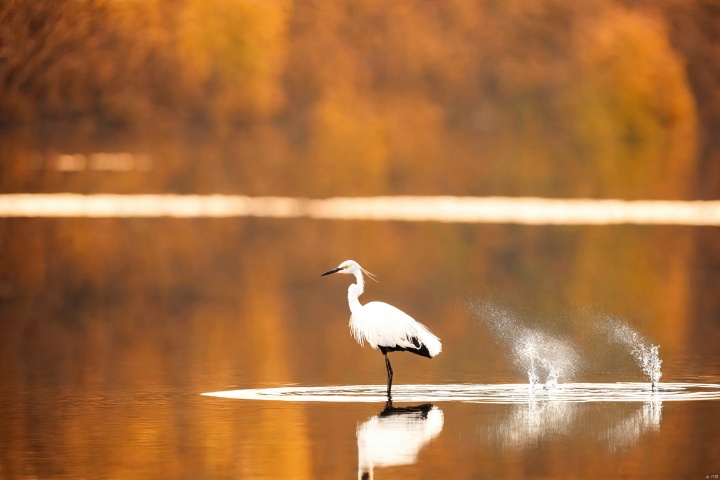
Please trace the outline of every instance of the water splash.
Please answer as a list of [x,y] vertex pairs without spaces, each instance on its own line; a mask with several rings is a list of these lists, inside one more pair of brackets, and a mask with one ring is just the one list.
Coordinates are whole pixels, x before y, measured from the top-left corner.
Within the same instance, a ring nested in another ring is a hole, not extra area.
[[545,376],[544,389],[549,390],[556,389],[560,376],[570,377],[575,371],[575,355],[573,350],[562,342],[538,331],[533,331],[520,327],[520,332],[521,343],[515,345],[515,362],[522,368],[527,369],[531,390],[538,382],[541,376]]
[[650,378],[652,391],[657,391],[660,379],[662,375],[661,370],[662,361],[659,357],[659,345],[654,345],[625,323],[615,318],[609,317],[601,325],[602,329],[608,336],[612,340],[628,347],[631,354],[646,375]]
[[491,304],[478,302],[471,305],[472,310],[478,318],[487,325],[500,341],[506,344],[512,349],[514,360],[517,366],[527,374],[531,392],[544,376],[544,389],[553,390],[557,388],[560,378],[569,379],[574,375],[580,363],[580,358],[575,349],[569,341],[564,340],[540,330],[524,326],[520,321],[511,311]]

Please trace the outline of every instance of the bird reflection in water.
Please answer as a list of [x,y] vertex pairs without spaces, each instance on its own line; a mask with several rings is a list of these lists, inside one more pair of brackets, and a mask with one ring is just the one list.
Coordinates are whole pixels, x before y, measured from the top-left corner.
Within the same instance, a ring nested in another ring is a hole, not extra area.
[[374,468],[406,465],[410,465],[416,462],[419,451],[429,442],[438,436],[442,430],[444,422],[443,412],[437,407],[431,404],[406,407],[393,407],[389,401],[385,409],[377,415],[358,425],[357,431],[358,457],[358,478],[362,480],[373,478]]

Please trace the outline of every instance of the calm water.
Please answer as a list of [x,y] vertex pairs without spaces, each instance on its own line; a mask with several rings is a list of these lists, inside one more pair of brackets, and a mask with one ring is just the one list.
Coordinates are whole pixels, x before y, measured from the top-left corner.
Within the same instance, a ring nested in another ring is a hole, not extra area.
[[[284,219],[139,219],[0,219],[0,423],[0,478],[356,478],[365,474],[375,478],[702,478],[720,473],[720,401],[669,401],[651,397],[638,401],[566,402],[544,396],[508,403],[477,401],[396,401],[390,412],[382,401],[279,401],[207,397],[200,393],[234,389],[379,385],[385,382],[385,366],[379,352],[359,347],[349,335],[346,290],[351,279],[318,276],[347,258],[355,259],[379,277],[380,283],[370,283],[361,301],[385,300],[407,311],[443,338],[444,352],[434,360],[392,353],[396,387],[415,384],[520,384],[528,381],[527,371],[513,346],[517,332],[540,332],[569,350],[558,388],[569,382],[645,382],[647,378],[626,345],[612,340],[602,325],[610,319],[621,320],[661,350],[662,383],[720,383],[720,347],[716,227],[625,226],[524,226]],[[489,306],[519,326],[499,336]]]

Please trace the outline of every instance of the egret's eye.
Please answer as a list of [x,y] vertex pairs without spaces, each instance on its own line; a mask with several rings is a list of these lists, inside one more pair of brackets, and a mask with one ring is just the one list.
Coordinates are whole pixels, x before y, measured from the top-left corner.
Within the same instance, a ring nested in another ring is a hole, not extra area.
[[342,268],[345,269],[349,268],[349,265],[343,265]]

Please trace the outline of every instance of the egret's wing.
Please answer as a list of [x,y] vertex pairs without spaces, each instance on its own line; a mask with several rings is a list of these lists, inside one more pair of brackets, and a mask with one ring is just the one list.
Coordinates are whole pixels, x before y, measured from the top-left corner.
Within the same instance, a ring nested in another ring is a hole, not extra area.
[[362,339],[367,340],[372,347],[385,346],[391,347],[398,346],[405,348],[417,349],[422,345],[426,346],[431,356],[437,355],[442,349],[439,339],[424,326],[402,311],[391,305],[381,302],[370,302],[362,307],[358,313],[353,315],[351,326],[354,336],[362,345]]

